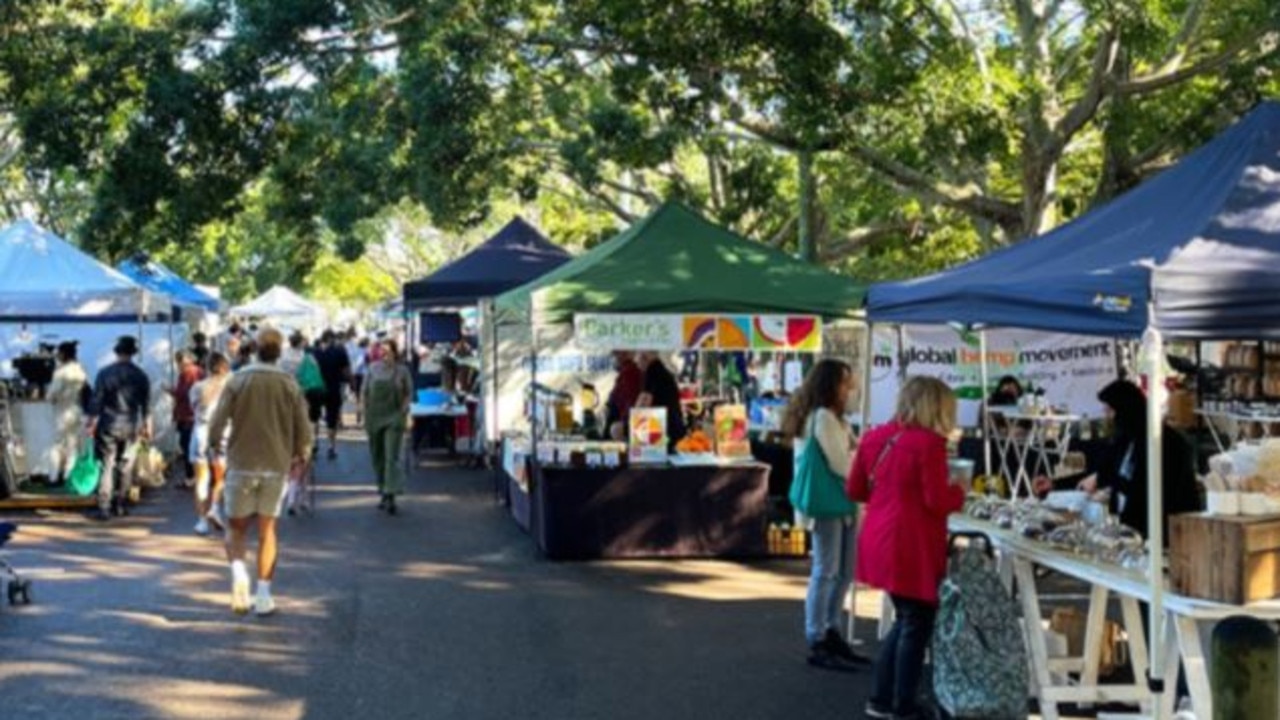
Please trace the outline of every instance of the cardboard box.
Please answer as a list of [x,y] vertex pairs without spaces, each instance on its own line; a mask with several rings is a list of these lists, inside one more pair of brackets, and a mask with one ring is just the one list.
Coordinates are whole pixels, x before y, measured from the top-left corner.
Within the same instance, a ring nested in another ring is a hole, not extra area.
[[1171,516],[1169,549],[1171,578],[1175,592],[1188,596],[1232,604],[1241,604],[1280,597],[1280,515],[1246,516],[1212,516],[1205,514]]

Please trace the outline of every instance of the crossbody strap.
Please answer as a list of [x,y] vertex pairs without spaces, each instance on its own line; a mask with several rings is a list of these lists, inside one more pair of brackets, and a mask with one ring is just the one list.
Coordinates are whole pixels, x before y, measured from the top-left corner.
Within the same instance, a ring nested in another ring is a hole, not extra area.
[[892,437],[885,445],[880,452],[876,461],[869,473],[868,482],[869,492],[874,491],[875,485],[875,474],[889,452],[901,436],[901,431]]

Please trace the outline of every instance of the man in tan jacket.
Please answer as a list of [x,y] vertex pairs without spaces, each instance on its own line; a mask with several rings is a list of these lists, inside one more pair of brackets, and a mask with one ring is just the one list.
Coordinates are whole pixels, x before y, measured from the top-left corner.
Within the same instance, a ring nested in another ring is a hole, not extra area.
[[296,379],[276,365],[282,353],[284,338],[279,331],[269,328],[261,331],[257,338],[257,361],[238,372],[227,384],[210,424],[210,447],[218,447],[229,426],[230,432],[227,448],[227,473],[224,485],[224,500],[230,527],[227,535],[226,550],[232,573],[232,610],[243,615],[250,610],[250,580],[245,563],[248,530],[256,515],[259,531],[258,584],[252,607],[258,615],[269,615],[276,610],[270,591],[277,555],[276,522],[280,512],[289,473],[307,461],[312,445],[312,431],[305,403]]

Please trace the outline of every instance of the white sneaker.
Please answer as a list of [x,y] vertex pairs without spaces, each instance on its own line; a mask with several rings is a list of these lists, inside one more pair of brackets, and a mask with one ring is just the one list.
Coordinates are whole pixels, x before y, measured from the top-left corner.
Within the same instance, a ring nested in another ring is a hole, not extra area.
[[256,595],[254,601],[254,612],[259,616],[267,616],[276,612],[276,605],[271,595],[260,591]]
[[202,517],[197,522],[194,527],[194,532],[201,536],[207,536],[210,532],[210,526],[208,520]]
[[227,523],[220,504],[215,504],[209,511],[205,517],[213,526],[220,530],[225,530]]
[[237,614],[246,614],[249,612],[251,603],[250,596],[250,582],[248,577],[234,577],[233,581],[231,606],[233,611]]

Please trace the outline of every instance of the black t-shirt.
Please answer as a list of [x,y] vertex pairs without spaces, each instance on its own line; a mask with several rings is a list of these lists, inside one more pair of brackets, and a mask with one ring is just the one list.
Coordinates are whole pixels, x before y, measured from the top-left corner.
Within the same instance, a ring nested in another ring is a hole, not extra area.
[[652,395],[652,407],[663,407],[667,409],[667,427],[669,444],[673,445],[685,436],[685,426],[678,385],[674,376],[661,360],[653,360],[644,372],[643,392]]
[[350,375],[350,360],[345,348],[339,345],[332,345],[320,349],[315,352],[315,357],[327,390],[330,394],[339,393],[343,385],[348,382]]

